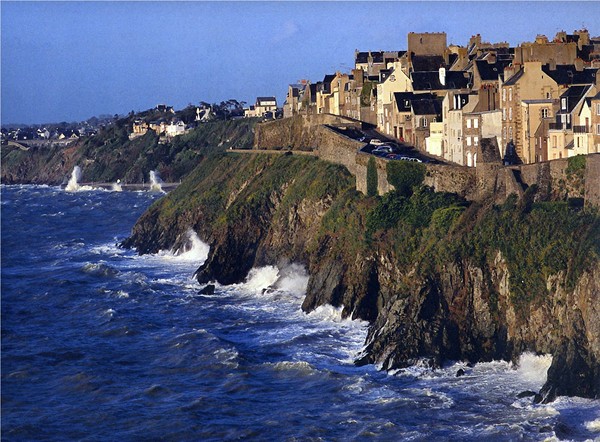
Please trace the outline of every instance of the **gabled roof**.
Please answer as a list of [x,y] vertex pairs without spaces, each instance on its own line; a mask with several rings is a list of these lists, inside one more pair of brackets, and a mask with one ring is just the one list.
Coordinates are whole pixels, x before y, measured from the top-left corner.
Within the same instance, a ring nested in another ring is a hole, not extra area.
[[411,106],[415,115],[432,115],[441,116],[442,108],[442,101],[439,99],[421,99],[417,100],[411,100]]
[[395,92],[394,95],[394,99],[398,112],[411,112],[411,103],[413,100],[432,99],[435,97],[434,95],[429,93],[419,94],[415,94],[412,92]]
[[445,85],[440,84],[439,71],[418,72],[411,72],[411,78],[414,91],[427,90],[460,89],[467,88],[471,81],[471,74],[465,71],[446,71]]
[[510,86],[516,84],[521,77],[522,77],[524,73],[524,69],[521,69],[507,80],[504,84],[506,86]]
[[437,70],[441,67],[446,67],[445,61],[443,56],[431,55],[433,56],[414,55],[411,59],[412,66],[414,71],[432,71]]
[[547,64],[542,66],[542,71],[549,75],[558,85],[565,85],[572,84],[574,85],[591,84],[595,83],[595,76],[598,70],[597,68],[586,68],[578,72],[574,65],[557,65],[555,70],[550,70],[550,66]]
[[496,63],[489,63],[485,60],[476,60],[475,63],[477,67],[481,80],[486,81],[498,81],[498,76],[504,72],[504,68],[510,64],[510,60],[497,60]]
[[[587,85],[583,86],[571,86],[560,96],[561,100],[561,108],[559,113],[563,114],[572,112],[576,106],[587,93],[591,87],[591,85]],[[562,99],[566,98],[567,104],[567,108],[566,110],[562,108]]]
[[263,102],[277,101],[275,97],[257,97],[257,103],[259,104]]

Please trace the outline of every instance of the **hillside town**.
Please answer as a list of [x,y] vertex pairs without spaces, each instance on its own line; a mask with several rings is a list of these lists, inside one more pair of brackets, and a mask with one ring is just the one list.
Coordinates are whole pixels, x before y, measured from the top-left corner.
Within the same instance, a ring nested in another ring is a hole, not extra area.
[[[480,141],[485,138],[496,139],[498,154],[508,164],[531,163],[600,152],[600,78],[597,74],[600,64],[600,37],[590,37],[588,30],[578,30],[570,34],[560,32],[552,39],[540,34],[532,41],[512,48],[507,42],[494,43],[484,42],[480,34],[471,37],[466,46],[448,45],[446,33],[408,33],[406,50],[384,51],[355,51],[352,71],[327,74],[319,81],[302,80],[289,85],[283,109],[283,118],[306,114],[334,114],[370,123],[382,134],[452,163],[474,167],[481,156]],[[247,116],[262,116],[256,112],[261,98],[255,107],[247,111]]]

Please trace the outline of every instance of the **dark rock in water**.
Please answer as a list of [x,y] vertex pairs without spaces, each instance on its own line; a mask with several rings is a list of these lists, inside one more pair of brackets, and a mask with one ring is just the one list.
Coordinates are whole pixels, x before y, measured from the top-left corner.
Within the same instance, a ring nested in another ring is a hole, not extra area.
[[552,431],[552,427],[550,425],[547,425],[540,427],[539,432],[542,433],[550,432]]
[[456,373],[456,377],[460,377],[465,375],[465,371],[463,369],[459,369]]
[[213,295],[215,291],[215,285],[213,284],[209,284],[199,291],[199,294],[209,295]]
[[529,397],[533,397],[537,395],[537,393],[529,390],[527,390],[519,393],[517,396],[518,399]]
[[535,403],[548,403],[554,401],[557,396],[579,396],[592,398],[600,396],[600,368],[591,354],[586,350],[586,346],[572,341],[568,341],[560,346],[558,350],[553,356],[552,363],[547,373],[547,380],[539,394],[535,399]]

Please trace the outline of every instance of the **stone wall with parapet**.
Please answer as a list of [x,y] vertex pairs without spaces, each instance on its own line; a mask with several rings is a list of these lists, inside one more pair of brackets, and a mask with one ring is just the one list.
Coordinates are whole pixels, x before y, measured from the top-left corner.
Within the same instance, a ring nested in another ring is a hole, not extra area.
[[[502,202],[512,193],[521,196],[529,186],[536,184],[538,188],[538,198],[544,199],[584,198],[585,204],[600,207],[600,154],[591,154],[586,156],[586,167],[582,176],[575,174],[567,175],[568,159],[564,159],[517,166],[503,166],[497,163],[479,163],[475,169],[462,166],[428,164],[424,183],[438,191],[457,193],[469,200],[478,201],[491,198],[497,202]],[[367,163],[372,156],[359,151],[364,144],[347,137],[324,125],[341,126],[360,126],[362,122],[328,114],[300,116],[259,124],[256,129],[254,149],[286,149],[312,151],[318,155],[320,159],[343,165],[356,177],[356,189],[366,194],[367,170]],[[386,160],[375,156],[378,174],[378,192],[381,195],[394,189],[387,179]]]
[[317,114],[315,115],[298,115],[288,118],[260,123],[255,127],[254,149],[280,149],[303,150],[316,150],[321,144],[320,138],[321,134],[320,127],[324,125],[328,125],[337,126],[341,125],[361,127],[361,122],[343,117],[330,114]]
[[530,185],[538,185],[538,198],[542,200],[563,200],[567,198],[584,198],[586,205],[600,206],[600,154],[591,154],[586,156],[586,162],[583,174],[566,174],[570,159],[562,159],[524,165],[504,167],[498,164],[484,163],[478,164],[476,170],[478,194],[477,199],[482,199],[491,194],[498,203],[504,200],[513,193],[521,196]]
[[366,144],[343,135],[326,126],[321,126],[316,129],[318,135],[319,145],[317,150],[319,158],[334,163],[344,165],[353,175],[357,176],[356,160],[358,151]]

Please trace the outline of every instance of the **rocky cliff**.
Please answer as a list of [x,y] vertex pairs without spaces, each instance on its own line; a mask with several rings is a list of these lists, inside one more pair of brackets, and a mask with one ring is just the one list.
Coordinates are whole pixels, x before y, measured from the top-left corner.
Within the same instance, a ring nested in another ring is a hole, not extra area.
[[232,120],[224,122],[211,122],[202,124],[188,133],[168,140],[162,140],[151,130],[143,136],[130,140],[129,135],[134,117],[128,117],[117,121],[94,136],[81,139],[68,147],[58,146],[33,147],[26,151],[10,146],[2,146],[1,151],[2,168],[0,181],[4,184],[60,184],[69,178],[73,169],[77,165],[82,169],[82,182],[114,182],[118,179],[126,183],[141,183],[149,179],[149,171],[156,170],[165,182],[177,182],[193,170],[196,165],[216,146],[223,148],[251,148],[254,137],[253,131],[256,122],[252,120]]
[[412,181],[412,188],[394,183],[399,190],[380,197],[367,198],[356,191],[354,179],[345,168],[312,158],[289,155],[230,154],[216,153],[204,159],[177,190],[158,202],[143,215],[124,244],[145,253],[184,245],[185,230],[192,228],[211,246],[208,259],[196,273],[201,284],[216,281],[226,284],[242,281],[252,267],[297,262],[306,265],[310,276],[303,308],[307,311],[325,303],[343,307],[344,315],[368,320],[372,323],[361,363],[376,363],[389,370],[425,360],[435,367],[448,360],[488,361],[492,359],[516,359],[525,350],[554,355],[547,382],[537,400],[550,401],[557,395],[600,397],[600,219],[596,212],[571,208],[567,202],[541,201],[534,185],[518,199],[515,195],[499,206],[492,200],[473,204],[454,194],[437,193]]

